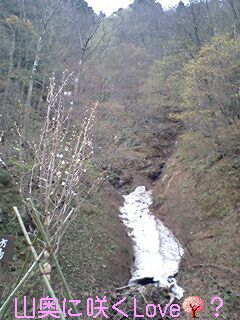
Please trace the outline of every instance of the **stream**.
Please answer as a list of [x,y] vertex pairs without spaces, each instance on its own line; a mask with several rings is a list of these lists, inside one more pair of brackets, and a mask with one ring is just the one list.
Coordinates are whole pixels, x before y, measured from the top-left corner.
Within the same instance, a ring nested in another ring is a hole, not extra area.
[[152,203],[152,192],[146,190],[145,186],[138,186],[134,192],[124,196],[125,201],[123,207],[120,207],[120,218],[128,229],[128,235],[132,238],[134,247],[134,264],[132,268],[132,276],[128,284],[135,283],[142,279],[148,278],[153,278],[153,283],[160,287],[170,288],[175,295],[177,299],[181,299],[183,295],[184,291],[177,283],[175,277],[178,272],[180,260],[183,254],[183,249],[178,241],[170,230],[164,226],[162,222],[153,215],[150,210],[150,206]]

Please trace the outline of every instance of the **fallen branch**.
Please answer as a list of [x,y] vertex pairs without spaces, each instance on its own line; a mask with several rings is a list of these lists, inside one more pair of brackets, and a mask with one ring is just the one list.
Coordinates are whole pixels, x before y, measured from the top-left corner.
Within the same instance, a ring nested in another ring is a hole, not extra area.
[[134,284],[130,284],[119,288],[116,288],[116,292],[131,288],[131,287],[135,286],[139,286],[138,285],[133,283]]

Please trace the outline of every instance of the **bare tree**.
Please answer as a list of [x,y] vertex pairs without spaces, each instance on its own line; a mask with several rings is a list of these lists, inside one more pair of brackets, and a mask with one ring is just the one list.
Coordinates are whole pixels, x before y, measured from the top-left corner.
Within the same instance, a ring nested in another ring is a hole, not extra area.
[[[20,191],[31,213],[37,215],[42,226],[46,237],[50,243],[45,242],[44,251],[45,263],[44,268],[50,281],[51,271],[51,264],[52,254],[56,254],[59,249],[61,240],[69,224],[75,217],[80,207],[93,189],[101,180],[101,175],[92,182],[88,183],[89,187],[79,200],[79,193],[93,153],[92,129],[95,118],[95,114],[98,102],[95,103],[86,114],[82,124],[78,127],[73,122],[71,102],[69,98],[69,91],[64,91],[72,78],[73,74],[66,76],[64,72],[62,82],[58,87],[55,83],[55,78],[51,78],[47,102],[47,110],[44,125],[41,130],[40,138],[37,143],[31,142],[24,138],[19,129],[18,132],[20,139],[27,145],[26,152],[34,155],[34,161],[31,170],[21,177]],[[22,160],[24,163],[25,159],[23,152]]]
[[29,117],[31,108],[32,98],[33,92],[34,82],[39,64],[40,60],[40,55],[42,51],[44,44],[45,39],[48,31],[48,26],[55,16],[57,12],[63,8],[63,5],[62,0],[58,0],[57,2],[56,0],[52,6],[52,1],[48,2],[47,3],[43,17],[41,17],[41,23],[39,29],[39,33],[36,52],[35,55],[34,62],[32,67],[31,74],[28,86],[28,90],[26,100],[26,105],[24,119],[24,125],[25,129],[26,129],[29,123]]

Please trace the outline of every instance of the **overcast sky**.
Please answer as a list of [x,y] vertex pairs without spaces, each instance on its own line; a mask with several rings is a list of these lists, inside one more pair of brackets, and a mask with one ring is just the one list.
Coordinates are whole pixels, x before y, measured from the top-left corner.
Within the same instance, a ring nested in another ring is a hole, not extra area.
[[[108,15],[117,10],[120,8],[124,8],[128,6],[129,4],[133,3],[133,0],[86,0],[88,3],[94,10],[97,14],[100,10],[107,14]],[[160,0],[157,2],[160,2],[164,8],[169,8],[167,7],[175,6],[181,0]],[[185,2],[187,1],[182,1]]]

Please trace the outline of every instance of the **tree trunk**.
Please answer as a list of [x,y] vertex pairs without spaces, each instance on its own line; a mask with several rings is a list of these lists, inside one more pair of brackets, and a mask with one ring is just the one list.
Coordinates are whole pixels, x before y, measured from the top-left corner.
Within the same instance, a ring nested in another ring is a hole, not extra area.
[[234,26],[234,38],[236,39],[240,39],[240,27],[238,23],[235,23]]
[[190,306],[192,310],[192,319],[197,318],[197,314],[196,316],[197,311],[199,308],[199,306],[195,307],[190,305]]
[[24,119],[24,125],[25,131],[29,124],[29,120],[30,116],[32,99],[34,82],[37,71],[37,69],[39,65],[40,58],[40,54],[42,49],[43,41],[42,36],[40,36],[38,42],[38,46],[34,62],[32,69],[32,71],[29,83],[28,92],[26,102],[25,112]]
[[42,83],[41,93],[39,99],[38,108],[38,112],[41,112],[41,108],[43,100],[43,96],[45,88],[46,81],[47,75],[45,71],[44,71]]
[[32,100],[33,86],[39,63],[40,59],[39,55],[40,55],[42,48],[42,36],[40,36],[38,42],[38,46],[37,51],[34,62],[32,69],[32,72],[29,83],[28,90],[26,105],[27,108],[30,108],[31,106]]
[[8,115],[8,108],[6,108],[6,104],[10,87],[10,85],[11,79],[10,81],[10,76],[13,70],[14,60],[14,55],[16,43],[15,32],[12,36],[11,47],[9,55],[9,68],[8,72],[7,83],[4,94],[3,106],[3,110],[7,113],[5,114]]
[[7,106],[7,101],[9,97],[9,93],[11,85],[11,74],[13,70],[14,64],[14,54],[16,45],[16,41],[15,32],[12,34],[12,38],[9,56],[9,67],[8,71],[6,87],[4,93],[3,101],[2,105],[2,109],[4,113],[4,118],[3,115],[0,119],[0,124],[1,128],[0,133],[0,141],[4,146],[4,142],[5,138],[4,137],[7,130],[5,129],[9,126],[7,124],[10,118],[9,112],[9,108]]
[[196,314],[196,310],[192,309],[192,319],[195,318],[197,318]]
[[238,15],[238,8],[236,8],[236,7],[233,0],[230,0],[228,1],[231,8],[232,13],[234,18],[234,35],[236,39],[239,39],[240,37],[240,19]]

